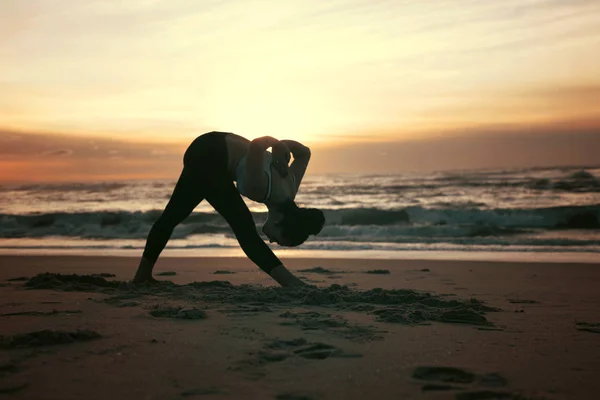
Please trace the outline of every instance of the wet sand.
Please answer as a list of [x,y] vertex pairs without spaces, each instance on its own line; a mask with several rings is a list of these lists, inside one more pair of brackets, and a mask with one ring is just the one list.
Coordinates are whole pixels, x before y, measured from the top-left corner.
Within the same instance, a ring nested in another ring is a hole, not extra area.
[[600,397],[600,264],[582,264],[396,260],[284,259],[286,265],[314,287],[297,290],[283,290],[245,258],[162,258],[156,266],[156,278],[166,281],[158,286],[130,285],[138,259],[127,257],[36,256],[0,256],[0,394],[14,399],[296,399],[495,399],[592,399]]

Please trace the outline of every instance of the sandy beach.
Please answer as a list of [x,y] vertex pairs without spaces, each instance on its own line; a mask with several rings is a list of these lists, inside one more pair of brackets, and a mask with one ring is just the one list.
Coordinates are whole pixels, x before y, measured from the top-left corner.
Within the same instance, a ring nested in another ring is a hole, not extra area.
[[138,259],[127,257],[34,256],[0,256],[0,394],[13,399],[319,399],[596,399],[600,394],[600,269],[598,264],[531,263],[395,260],[283,259],[289,268],[315,287],[293,291],[277,288],[271,279],[245,258],[161,258],[155,271],[165,283],[154,287],[130,285]]

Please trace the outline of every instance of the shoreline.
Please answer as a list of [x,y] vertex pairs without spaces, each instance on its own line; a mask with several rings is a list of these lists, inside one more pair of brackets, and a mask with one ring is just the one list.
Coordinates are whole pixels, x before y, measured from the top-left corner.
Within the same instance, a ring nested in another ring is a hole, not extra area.
[[[385,260],[442,261],[484,262],[521,263],[545,263],[600,264],[600,254],[591,252],[566,252],[478,251],[469,252],[465,251],[371,251],[357,250],[337,251],[289,250],[273,250],[280,259],[332,259],[361,260]],[[143,249],[64,249],[0,248],[0,257],[15,256],[25,257],[30,256],[40,257],[44,256],[57,257],[63,256],[80,257],[115,257],[138,258],[142,255]],[[188,249],[172,249],[166,248],[159,258],[247,258],[240,248]]]

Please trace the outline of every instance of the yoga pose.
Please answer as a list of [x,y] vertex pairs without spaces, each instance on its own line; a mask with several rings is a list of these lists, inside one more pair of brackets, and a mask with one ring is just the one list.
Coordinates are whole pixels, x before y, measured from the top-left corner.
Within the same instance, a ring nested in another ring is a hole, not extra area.
[[[175,227],[185,219],[204,198],[223,216],[232,229],[242,249],[251,260],[282,286],[300,286],[306,284],[289,272],[260,236],[257,230],[251,213],[240,195],[266,205],[269,213],[262,230],[272,243],[292,247],[300,245],[312,234],[317,235],[324,225],[325,219],[322,211],[314,208],[302,208],[297,206],[294,200],[310,159],[310,149],[296,141],[280,140],[267,136],[250,141],[236,134],[223,132],[210,132],[197,137],[187,149],[183,158],[183,169],[166,208],[150,230],[141,261],[133,281],[137,283],[156,282],[152,276],[152,270],[160,254],[166,245]],[[294,161],[288,166],[292,153]],[[237,181],[237,189],[233,182]]]

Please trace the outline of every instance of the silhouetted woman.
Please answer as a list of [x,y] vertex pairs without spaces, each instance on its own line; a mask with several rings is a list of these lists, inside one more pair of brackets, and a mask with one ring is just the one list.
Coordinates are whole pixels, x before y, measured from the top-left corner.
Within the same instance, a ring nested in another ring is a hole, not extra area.
[[[187,149],[183,158],[184,167],[166,208],[150,230],[141,261],[134,279],[135,283],[156,282],[152,277],[152,268],[166,245],[175,227],[185,219],[204,198],[223,216],[232,229],[242,249],[251,260],[282,286],[292,286],[305,285],[302,281],[291,274],[262,239],[257,231],[252,215],[240,194],[267,206],[269,213],[262,230],[269,240],[283,246],[299,246],[312,234],[318,234],[324,225],[325,219],[322,211],[314,208],[300,208],[295,204],[294,199],[309,162],[311,154],[309,148],[295,141],[277,139],[267,136],[250,141],[236,134],[223,132],[210,132],[197,137]],[[288,166],[292,153],[295,160]]]

